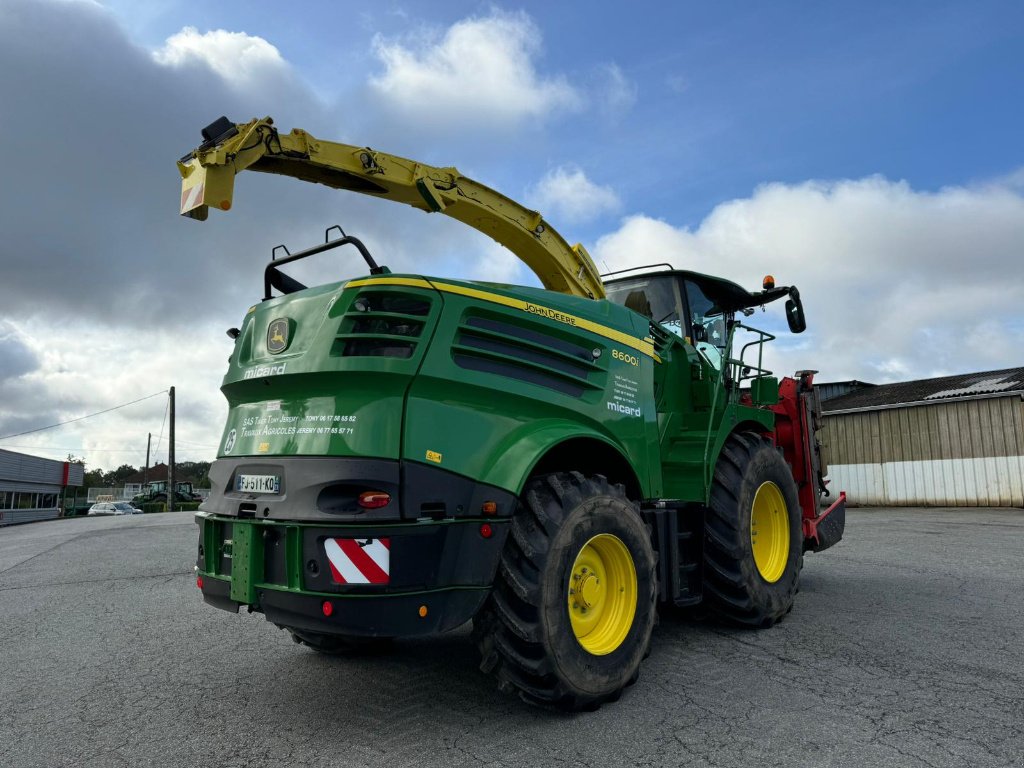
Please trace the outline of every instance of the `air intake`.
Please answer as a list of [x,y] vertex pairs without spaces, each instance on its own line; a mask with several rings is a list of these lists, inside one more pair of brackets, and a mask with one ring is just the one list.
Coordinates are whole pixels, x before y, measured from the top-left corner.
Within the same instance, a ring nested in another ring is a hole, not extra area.
[[595,361],[593,350],[551,335],[538,328],[529,328],[485,317],[468,317],[460,327],[452,352],[455,364],[465,369],[484,372],[534,384],[575,397],[581,396],[585,391],[602,389],[600,385],[591,381],[592,375],[603,370]]
[[413,356],[431,306],[429,299],[420,296],[391,292],[360,292],[344,315],[331,353],[344,357],[375,357],[408,358]]

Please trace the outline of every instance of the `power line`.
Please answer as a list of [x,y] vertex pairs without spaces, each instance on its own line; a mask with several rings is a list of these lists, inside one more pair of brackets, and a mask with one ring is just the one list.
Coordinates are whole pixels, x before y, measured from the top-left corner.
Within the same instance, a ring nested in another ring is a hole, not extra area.
[[[125,447],[118,448],[108,447],[87,447],[83,446],[69,447],[39,445],[7,444],[4,448],[9,448],[25,450],[71,453],[96,452],[121,453],[143,453],[138,447],[129,448]],[[176,439],[176,443],[196,447],[216,450],[217,446],[210,444],[205,444]]]
[[[217,445],[200,443],[193,441],[185,440],[176,437],[175,442],[179,444],[184,444],[206,448],[215,449],[218,447]],[[153,441],[155,445],[159,445],[165,440],[170,439],[161,434],[156,441]]]
[[27,450],[40,450],[62,452],[84,452],[88,451],[101,452],[129,453],[140,453],[139,448],[129,448],[73,447],[69,448],[53,446],[23,445],[8,444],[6,448],[15,448]]
[[[168,399],[165,403],[165,410],[157,442],[157,446],[158,448],[162,440],[163,435],[163,431],[166,421],[169,407],[170,399],[168,395]],[[158,461],[158,456],[154,453],[154,462]]]
[[163,391],[123,404],[97,412],[80,417],[55,424],[4,436],[0,436],[0,440],[4,440],[54,428],[87,419],[99,415],[123,408],[159,396],[167,396],[167,391]]

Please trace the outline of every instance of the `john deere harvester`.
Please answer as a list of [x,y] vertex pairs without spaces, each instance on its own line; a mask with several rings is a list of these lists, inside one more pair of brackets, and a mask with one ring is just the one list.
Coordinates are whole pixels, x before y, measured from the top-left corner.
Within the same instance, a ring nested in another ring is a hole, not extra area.
[[[213,492],[200,510],[197,582],[207,603],[230,611],[255,610],[317,652],[337,653],[395,638],[443,632],[472,620],[484,670],[529,701],[567,709],[594,709],[635,681],[649,646],[658,605],[706,606],[726,622],[767,628],[791,611],[805,551],[820,551],[840,541],[845,521],[845,496],[821,511],[824,477],[816,435],[820,417],[811,371],[780,380],[762,366],[763,346],[773,336],[745,325],[753,309],[782,298],[791,331],[806,328],[799,292],[768,280],[753,293],[727,280],[666,266],[601,279],[583,246],[569,246],[541,215],[458,173],[364,148],[322,141],[300,130],[279,134],[269,117],[237,126],[223,117],[203,130],[204,143],[180,161],[182,214],[202,221],[210,208],[230,209],[235,175],[243,170],[280,174],[450,215],[507,246],[536,273],[545,289],[390,273],[358,238],[331,227],[322,244],[274,259],[265,267],[263,297],[229,333],[235,342],[222,388],[230,408],[217,460],[210,470]],[[309,288],[286,274],[286,264],[331,251],[347,279]]]

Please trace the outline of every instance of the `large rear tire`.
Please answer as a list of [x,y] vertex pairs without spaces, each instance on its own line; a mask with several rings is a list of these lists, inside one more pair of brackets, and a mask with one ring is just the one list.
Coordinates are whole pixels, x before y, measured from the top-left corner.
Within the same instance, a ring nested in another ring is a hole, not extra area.
[[621,486],[611,486],[603,476],[588,478],[574,471],[533,478],[527,485],[504,548],[494,591],[474,621],[474,634],[482,655],[482,670],[496,673],[501,689],[515,691],[527,702],[569,710],[591,710],[619,697],[624,688],[636,681],[640,664],[647,652],[656,615],[655,557],[647,528]]
[[779,452],[767,440],[753,433],[737,433],[726,441],[716,465],[705,526],[704,567],[704,592],[709,608],[726,620],[745,626],[768,627],[782,619],[792,608],[802,565],[802,532],[797,490],[790,469]]

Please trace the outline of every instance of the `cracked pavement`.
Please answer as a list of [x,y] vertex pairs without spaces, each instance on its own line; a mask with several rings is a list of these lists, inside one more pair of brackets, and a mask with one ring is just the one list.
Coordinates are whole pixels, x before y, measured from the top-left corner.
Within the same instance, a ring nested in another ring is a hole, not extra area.
[[259,615],[229,614],[203,604],[191,576],[197,530],[189,513],[133,517],[69,519],[0,529],[0,766],[499,766],[897,766],[909,768],[1024,766],[1024,513],[1020,510],[939,509],[864,510],[850,510],[845,541],[827,553],[807,555],[796,607],[783,623],[766,631],[739,630],[675,612],[663,613],[639,681],[617,702],[590,714],[566,715],[533,709],[497,691],[493,680],[480,674],[468,627],[434,638],[399,641],[389,653],[353,658],[324,657],[296,644]]

